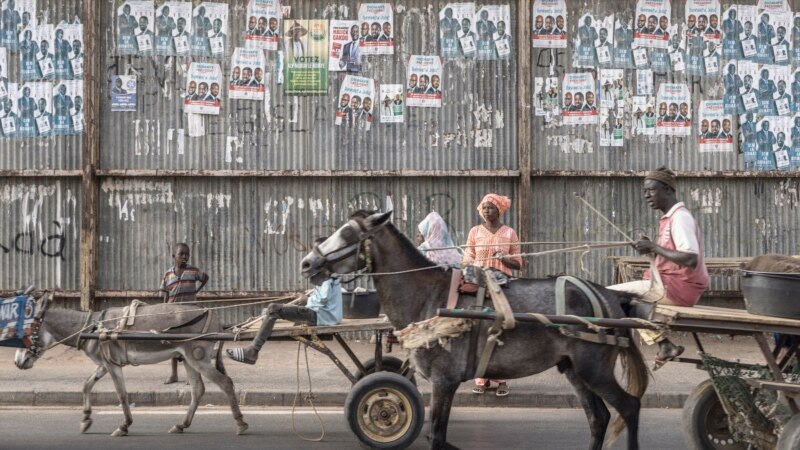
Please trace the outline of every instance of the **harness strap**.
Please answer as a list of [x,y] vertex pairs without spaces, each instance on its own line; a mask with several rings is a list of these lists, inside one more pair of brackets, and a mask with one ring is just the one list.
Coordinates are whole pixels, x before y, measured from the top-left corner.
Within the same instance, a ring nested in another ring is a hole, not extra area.
[[588,285],[581,279],[571,276],[561,276],[557,278],[555,287],[556,301],[556,315],[566,315],[566,284],[568,281],[579,289],[580,289],[590,302],[594,313],[594,317],[601,318],[604,316],[598,298],[597,292]]
[[451,280],[448,299],[447,306],[446,304],[447,309],[454,309],[456,308],[459,296],[458,289],[460,284],[461,276],[461,270],[457,269],[452,269]]
[[[474,320],[469,339],[468,357],[464,375],[462,382],[476,377],[476,362],[478,342],[483,326],[483,320]],[[485,286],[480,285],[476,294],[475,307],[478,309],[482,309],[485,301]]]
[[206,334],[208,331],[210,327],[211,323],[211,319],[213,312],[213,310],[208,310],[203,314],[207,313],[206,318],[206,320],[203,328],[201,332],[202,334]]
[[206,317],[206,324],[204,325],[204,329],[203,334],[205,331],[209,327],[208,320],[210,316],[210,310],[205,310],[205,311],[192,319],[180,325],[173,326],[163,329],[161,333],[164,333],[178,329],[191,326],[198,323]]
[[[81,332],[88,328],[88,327],[91,322],[93,312],[89,311],[85,320],[81,328]],[[81,350],[81,333],[79,332],[76,339],[75,345],[77,350]]]

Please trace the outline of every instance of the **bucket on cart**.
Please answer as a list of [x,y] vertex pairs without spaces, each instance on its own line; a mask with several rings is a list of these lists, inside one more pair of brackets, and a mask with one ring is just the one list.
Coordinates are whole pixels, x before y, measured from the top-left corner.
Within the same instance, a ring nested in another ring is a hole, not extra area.
[[800,273],[781,273],[741,270],[740,286],[745,299],[746,309],[749,313],[777,317],[796,319],[800,319]]

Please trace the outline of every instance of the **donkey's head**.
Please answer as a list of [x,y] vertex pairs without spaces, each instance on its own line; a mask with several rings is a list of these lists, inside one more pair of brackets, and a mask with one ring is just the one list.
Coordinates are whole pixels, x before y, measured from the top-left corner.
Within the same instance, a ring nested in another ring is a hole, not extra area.
[[379,230],[390,221],[391,211],[384,213],[357,213],[350,217],[352,218],[321,244],[315,245],[312,251],[302,260],[301,269],[303,276],[310,279],[314,283],[318,285],[328,278],[335,274],[345,274],[354,272],[362,269],[371,270],[371,256],[370,247],[372,239]]
[[36,360],[38,360],[54,341],[54,337],[43,328],[45,314],[49,305],[48,296],[46,292],[41,299],[37,302],[36,311],[33,322],[31,326],[31,334],[23,340],[25,347],[17,350],[15,354],[15,364],[18,368],[23,370],[32,368]]

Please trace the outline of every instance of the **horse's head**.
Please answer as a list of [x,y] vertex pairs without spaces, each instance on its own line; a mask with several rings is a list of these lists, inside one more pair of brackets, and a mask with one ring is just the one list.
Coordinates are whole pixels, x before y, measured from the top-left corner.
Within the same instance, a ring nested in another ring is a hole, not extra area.
[[365,214],[356,214],[344,225],[322,243],[314,246],[313,250],[302,259],[301,270],[304,277],[308,278],[314,283],[318,285],[334,274],[342,274],[351,273],[363,269],[370,270],[370,245],[372,237],[385,225],[389,222],[391,211],[385,213]]
[[25,347],[17,350],[15,354],[15,364],[18,368],[23,370],[32,368],[34,364],[43,354],[46,349],[51,345],[54,340],[53,336],[43,329],[43,325],[46,311],[49,305],[48,295],[46,292],[41,299],[37,302],[36,312],[31,327],[31,334],[23,340]]

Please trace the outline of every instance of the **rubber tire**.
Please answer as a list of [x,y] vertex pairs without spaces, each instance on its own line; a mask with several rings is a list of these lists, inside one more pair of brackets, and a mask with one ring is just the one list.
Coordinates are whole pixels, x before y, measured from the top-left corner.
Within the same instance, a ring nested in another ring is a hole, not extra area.
[[[400,371],[404,362],[399,358],[392,356],[383,356],[381,367],[383,371],[395,373],[403,375]],[[365,373],[359,370],[355,373],[355,379],[360,380],[366,375],[375,373],[375,359],[371,358],[364,363],[363,365],[367,373]],[[415,377],[413,376],[409,379],[415,386],[417,385]]]
[[791,419],[786,423],[777,443],[776,450],[795,450],[800,448],[800,413],[793,415]]
[[[413,444],[421,432],[425,417],[424,402],[421,394],[415,385],[403,376],[396,373],[382,371],[365,376],[354,385],[346,398],[344,408],[346,419],[351,430],[364,448],[375,449],[404,449]],[[394,439],[390,441],[376,440],[369,436],[370,432],[363,430],[359,422],[360,408],[368,406],[361,402],[381,395],[381,390],[388,390],[402,402],[404,403],[402,411],[409,416],[402,424],[404,431]]]
[[[708,420],[721,420],[719,414],[725,415],[725,424],[727,428],[727,418],[710,378],[704,381],[697,386],[687,399],[684,405],[682,414],[683,432],[687,448],[691,450],[745,450],[748,445],[737,442],[730,444],[715,443],[709,437]],[[717,432],[718,436],[724,437],[724,433]]]

